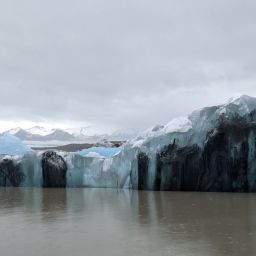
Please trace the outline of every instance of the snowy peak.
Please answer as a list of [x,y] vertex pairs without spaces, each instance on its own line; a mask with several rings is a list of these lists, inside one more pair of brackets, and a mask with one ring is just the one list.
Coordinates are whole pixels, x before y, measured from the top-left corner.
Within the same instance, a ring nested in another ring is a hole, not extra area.
[[76,138],[75,137],[67,132],[60,129],[47,129],[43,127],[37,126],[27,129],[17,128],[6,131],[2,134],[7,134],[16,136],[18,138],[23,141],[48,141],[52,140],[61,141],[68,141],[73,140]]
[[44,127],[40,126],[36,126],[26,129],[26,131],[32,134],[36,135],[40,135],[45,136],[50,134],[55,130],[51,129],[48,129]]
[[239,108],[238,109],[239,113],[243,115],[248,113],[255,109],[256,109],[256,99],[255,97],[251,97],[246,95],[242,95],[242,96],[235,98],[231,99],[229,102],[228,106],[235,105]]
[[19,127],[15,127],[17,128],[14,128],[4,132],[5,133],[7,133],[13,135],[17,133],[21,130],[23,130]]
[[226,104],[204,108],[195,111],[187,117],[173,119],[165,125],[158,125],[146,130],[147,131],[142,132],[126,129],[118,130],[110,134],[101,133],[96,127],[92,126],[63,129],[49,129],[42,126],[36,126],[26,129],[18,127],[5,132],[3,134],[10,133],[8,134],[14,135],[23,141],[50,141],[73,142],[75,143],[80,142],[92,142],[94,143],[105,139],[109,141],[124,141],[131,140],[137,137],[143,138],[154,137],[159,135],[168,134],[175,132],[186,132],[191,129],[202,131],[205,131],[214,126],[216,121],[218,120],[221,115],[228,117],[238,114],[242,116],[256,109],[256,98],[245,95],[240,95],[231,98]]
[[63,130],[66,132],[76,137],[83,137],[88,136],[88,127],[80,127],[76,128],[70,128]]
[[17,137],[23,141],[41,141],[39,142],[48,141],[56,141],[68,143],[68,142],[72,142],[76,143],[81,142],[96,142],[100,141],[104,139],[109,139],[109,134],[99,134],[92,128],[87,127],[83,127],[64,129],[48,129],[44,127],[40,126],[35,126],[30,128],[26,129],[19,128],[11,129],[4,132],[1,134],[9,134],[13,135]]
[[47,140],[52,140],[67,141],[75,139],[74,136],[67,132],[60,129],[57,129],[55,130],[51,133],[43,137]]
[[236,95],[238,96],[234,96],[229,99],[227,104],[233,104],[231,103],[238,105],[249,102],[254,101],[256,100],[256,98],[254,97],[253,97],[246,95]]

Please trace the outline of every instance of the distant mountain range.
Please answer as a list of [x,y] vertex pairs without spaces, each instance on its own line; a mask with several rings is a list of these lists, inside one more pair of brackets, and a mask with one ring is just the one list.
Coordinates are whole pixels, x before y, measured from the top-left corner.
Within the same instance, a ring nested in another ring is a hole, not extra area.
[[16,128],[8,130],[2,133],[2,135],[8,133],[13,135],[17,137],[23,141],[35,141],[44,142],[48,141],[73,142],[84,142],[86,141],[95,142],[106,140],[125,141],[132,138],[138,134],[134,131],[130,131],[118,130],[110,134],[96,134],[92,135],[91,131],[89,132],[87,127],[72,128],[66,129],[48,129],[44,127],[40,126],[35,126],[27,129],[21,128]]

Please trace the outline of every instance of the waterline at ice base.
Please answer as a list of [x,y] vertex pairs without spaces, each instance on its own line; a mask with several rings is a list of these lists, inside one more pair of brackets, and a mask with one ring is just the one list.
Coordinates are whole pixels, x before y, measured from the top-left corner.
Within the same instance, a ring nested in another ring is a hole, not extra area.
[[256,191],[256,98],[245,96],[232,99],[224,105],[208,107],[193,112],[187,117],[174,119],[165,125],[158,125],[142,133],[135,138],[128,141],[120,147],[95,147],[76,152],[68,152],[52,150],[42,151],[35,151],[24,145],[19,139],[12,135],[6,134],[0,137],[0,186],[14,186],[25,187],[29,186],[44,187],[86,187],[109,188],[121,188],[145,190],[203,191],[250,192]]

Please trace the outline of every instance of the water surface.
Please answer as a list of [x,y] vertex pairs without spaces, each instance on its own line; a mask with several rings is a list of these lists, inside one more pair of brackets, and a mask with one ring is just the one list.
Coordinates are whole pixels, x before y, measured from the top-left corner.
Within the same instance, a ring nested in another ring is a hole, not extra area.
[[1,230],[0,249],[1,255],[22,256],[64,255],[74,256],[87,255],[91,256],[96,255],[124,256],[136,255],[140,256],[163,255],[185,256],[230,255],[256,255],[256,194],[199,193],[157,192],[143,192],[124,190],[100,189],[54,189],[22,188],[0,188],[0,224]]

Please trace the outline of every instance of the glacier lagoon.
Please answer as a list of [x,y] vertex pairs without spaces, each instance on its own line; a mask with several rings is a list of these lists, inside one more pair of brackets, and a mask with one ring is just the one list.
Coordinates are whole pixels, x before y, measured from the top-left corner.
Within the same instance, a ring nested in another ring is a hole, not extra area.
[[147,191],[107,189],[80,189],[0,188],[0,221],[2,236],[0,240],[1,255],[28,256],[60,255],[64,256],[97,255],[128,256],[132,255],[151,256],[159,255],[164,256],[220,256],[229,255],[236,256],[256,254],[255,236],[256,232],[256,195],[252,193],[247,194],[243,193],[151,192]]
[[[76,152],[66,152],[57,150],[35,151],[26,146],[17,138],[7,134],[0,138],[0,223],[3,234],[0,244],[2,255],[63,255],[143,255],[182,255],[195,256],[256,255],[255,231],[256,193],[213,193],[216,192],[256,192],[256,99],[244,96],[224,105],[209,107],[193,112],[190,116],[173,120],[164,126],[158,125],[147,130],[118,148],[92,148]],[[202,193],[190,191],[206,191]]]

